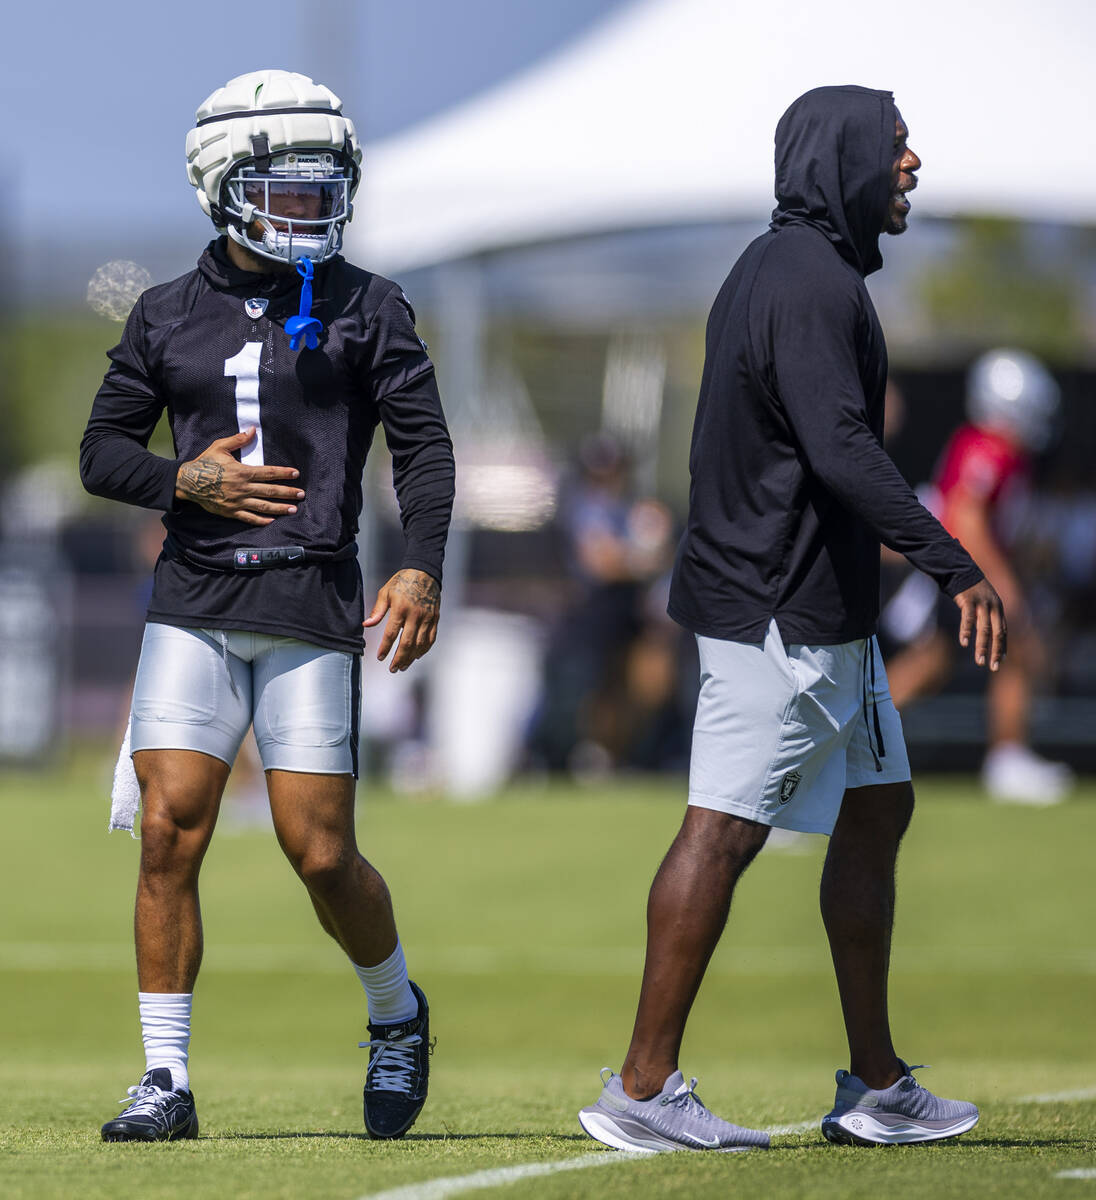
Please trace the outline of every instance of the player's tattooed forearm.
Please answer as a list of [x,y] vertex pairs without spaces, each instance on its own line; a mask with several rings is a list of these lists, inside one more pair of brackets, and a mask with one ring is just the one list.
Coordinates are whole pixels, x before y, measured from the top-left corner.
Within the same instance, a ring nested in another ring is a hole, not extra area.
[[430,576],[418,571],[400,571],[393,577],[392,590],[403,596],[415,606],[436,613],[440,605],[440,584]]
[[201,458],[182,465],[180,471],[180,489],[190,496],[196,498],[220,500],[224,499],[223,488],[224,467],[213,459]]

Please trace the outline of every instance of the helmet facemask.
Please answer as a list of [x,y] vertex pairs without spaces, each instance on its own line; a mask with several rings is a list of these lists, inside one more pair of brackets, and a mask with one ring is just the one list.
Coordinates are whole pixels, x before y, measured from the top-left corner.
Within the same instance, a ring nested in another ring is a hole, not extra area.
[[240,162],[224,182],[221,201],[229,236],[254,254],[279,262],[291,263],[303,257],[321,263],[336,255],[341,245],[343,224],[351,217],[351,198],[357,179],[357,165],[343,153],[327,148],[293,147],[275,155],[263,154],[259,145],[256,156]]

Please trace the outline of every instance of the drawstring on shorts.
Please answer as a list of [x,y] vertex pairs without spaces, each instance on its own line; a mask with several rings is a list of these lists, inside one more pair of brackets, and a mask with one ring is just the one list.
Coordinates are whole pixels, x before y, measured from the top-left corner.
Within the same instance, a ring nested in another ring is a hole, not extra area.
[[[874,648],[875,638],[870,636],[865,642],[862,663],[862,703],[865,725],[868,735],[868,740],[877,772],[882,772],[883,768],[880,759],[886,756],[886,751],[882,731],[875,690],[876,677]],[[869,687],[869,666],[870,668],[870,693],[872,718],[869,722],[868,710]],[[874,725],[874,743],[872,737]]]

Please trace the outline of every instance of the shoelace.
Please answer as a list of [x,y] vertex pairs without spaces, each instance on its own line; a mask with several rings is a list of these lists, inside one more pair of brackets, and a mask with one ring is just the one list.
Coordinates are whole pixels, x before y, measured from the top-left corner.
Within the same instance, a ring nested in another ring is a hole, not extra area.
[[711,1114],[706,1108],[695,1091],[698,1081],[697,1077],[693,1077],[688,1085],[682,1084],[671,1096],[665,1096],[660,1099],[660,1106],[672,1105],[681,1108],[683,1112],[692,1114],[702,1120],[710,1118]]
[[919,1090],[925,1090],[918,1080],[913,1077],[913,1072],[923,1069],[927,1069],[927,1065],[922,1064],[908,1066],[906,1078],[911,1082],[906,1085],[908,1089],[911,1083],[913,1087]]
[[413,1048],[422,1044],[422,1035],[415,1034],[405,1038],[388,1041],[371,1041],[359,1043],[359,1048],[368,1048],[371,1052],[367,1073],[370,1090],[383,1090],[409,1094],[412,1086],[412,1074],[415,1068]]
[[123,1105],[129,1105],[125,1112],[132,1115],[151,1116],[158,1115],[158,1106],[169,1097],[169,1093],[159,1087],[148,1085],[136,1085],[127,1089],[127,1096],[117,1102]]

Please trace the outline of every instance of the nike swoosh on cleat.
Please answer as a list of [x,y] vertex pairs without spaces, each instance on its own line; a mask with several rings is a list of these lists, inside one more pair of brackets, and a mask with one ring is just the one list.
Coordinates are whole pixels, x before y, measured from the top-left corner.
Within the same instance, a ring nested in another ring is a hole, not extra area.
[[719,1139],[707,1140],[691,1134],[682,1134],[680,1136],[707,1148],[714,1148],[720,1145]]

